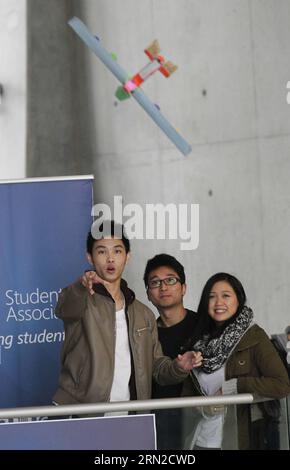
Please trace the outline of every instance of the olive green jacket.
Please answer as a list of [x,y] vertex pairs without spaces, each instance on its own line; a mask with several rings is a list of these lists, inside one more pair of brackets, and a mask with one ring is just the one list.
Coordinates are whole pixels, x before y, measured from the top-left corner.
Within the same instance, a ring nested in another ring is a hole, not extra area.
[[287,372],[276,350],[264,330],[255,324],[247,331],[235,348],[226,363],[225,376],[226,380],[237,378],[237,389],[238,393],[251,393],[258,396],[272,398],[282,398],[286,396],[290,393],[290,385]]
[[[234,349],[228,358],[225,364],[225,381],[237,378],[237,393],[253,393],[257,399],[259,397],[276,398],[277,399],[285,397],[290,393],[290,384],[288,374],[278,354],[264,330],[254,323],[246,332]],[[238,422],[239,446],[240,449],[245,449],[250,447],[249,410],[249,405],[239,405],[237,411]],[[184,386],[183,395],[202,395],[196,376],[192,375],[185,381]]]

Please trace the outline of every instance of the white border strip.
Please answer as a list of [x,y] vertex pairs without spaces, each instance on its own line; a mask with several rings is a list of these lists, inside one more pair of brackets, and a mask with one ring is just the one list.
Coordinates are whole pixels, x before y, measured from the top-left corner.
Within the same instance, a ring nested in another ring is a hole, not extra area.
[[0,184],[21,183],[32,183],[36,182],[55,181],[62,181],[79,180],[83,180],[94,179],[94,175],[90,174],[92,175],[82,175],[70,176],[50,177],[42,177],[30,178],[18,179],[4,180],[0,180]]

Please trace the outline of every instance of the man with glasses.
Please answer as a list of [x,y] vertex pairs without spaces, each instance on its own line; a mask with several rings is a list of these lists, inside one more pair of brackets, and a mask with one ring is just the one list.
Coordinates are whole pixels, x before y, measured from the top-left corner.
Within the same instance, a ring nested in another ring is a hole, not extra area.
[[[173,359],[177,357],[180,353],[184,352],[184,347],[189,341],[192,336],[197,321],[197,317],[196,313],[184,307],[183,302],[183,298],[186,292],[186,288],[184,268],[178,260],[172,256],[167,254],[159,254],[148,261],[146,267],[144,275],[144,281],[148,298],[158,310],[160,316],[157,320],[159,340],[163,349],[163,353]],[[182,447],[182,415],[180,410],[156,411],[157,425],[158,449],[178,449]],[[152,398],[163,398],[180,397],[182,390],[183,383],[164,386],[160,385],[153,381],[153,385]]]

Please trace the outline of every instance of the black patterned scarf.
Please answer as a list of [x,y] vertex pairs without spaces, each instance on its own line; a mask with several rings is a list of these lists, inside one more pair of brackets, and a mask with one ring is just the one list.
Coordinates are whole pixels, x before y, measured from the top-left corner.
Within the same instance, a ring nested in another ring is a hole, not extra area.
[[205,335],[202,339],[197,341],[194,345],[194,350],[202,352],[203,360],[201,368],[204,373],[212,373],[220,368],[226,360],[230,353],[239,341],[251,324],[253,317],[253,311],[248,307],[244,306],[242,310],[238,315],[234,321],[227,326],[219,337],[210,339],[210,335]]

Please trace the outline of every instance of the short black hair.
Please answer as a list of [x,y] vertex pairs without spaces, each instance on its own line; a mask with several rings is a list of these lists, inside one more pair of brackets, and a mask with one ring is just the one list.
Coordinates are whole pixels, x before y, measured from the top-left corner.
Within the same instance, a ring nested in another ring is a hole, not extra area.
[[98,225],[95,221],[92,226],[91,231],[88,233],[86,245],[87,247],[87,253],[92,254],[94,242],[98,240],[106,237],[110,237],[114,238],[114,236],[121,239],[124,245],[127,254],[130,250],[130,242],[126,235],[124,225],[116,223],[114,220],[107,220],[102,223]]
[[167,266],[173,269],[177,274],[180,280],[181,284],[184,284],[186,279],[183,265],[174,257],[167,254],[163,253],[155,256],[153,258],[148,260],[145,270],[143,278],[146,289],[148,285],[148,279],[151,272],[156,269],[160,267]]

